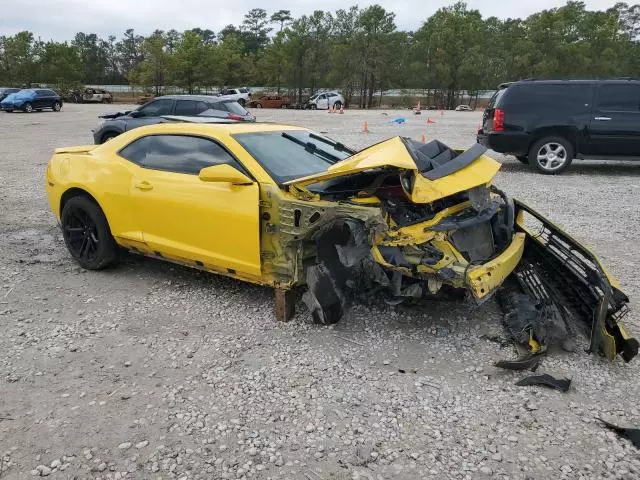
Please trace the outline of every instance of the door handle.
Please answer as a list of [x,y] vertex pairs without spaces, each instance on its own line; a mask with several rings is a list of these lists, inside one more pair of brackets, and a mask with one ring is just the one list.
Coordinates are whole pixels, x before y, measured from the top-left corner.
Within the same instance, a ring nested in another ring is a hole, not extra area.
[[145,181],[141,181],[134,184],[135,188],[145,191],[153,189],[153,187],[149,182]]
[[599,117],[595,117],[594,120],[599,121],[610,121],[611,119],[611,117],[597,116]]

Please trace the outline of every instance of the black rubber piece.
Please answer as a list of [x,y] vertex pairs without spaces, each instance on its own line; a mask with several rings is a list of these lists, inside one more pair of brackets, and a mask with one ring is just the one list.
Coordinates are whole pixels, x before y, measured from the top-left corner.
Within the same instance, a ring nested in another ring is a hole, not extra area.
[[514,384],[520,386],[543,386],[557,390],[565,393],[569,390],[571,383],[571,379],[558,379],[548,374],[541,374],[543,375],[532,376],[524,378]]

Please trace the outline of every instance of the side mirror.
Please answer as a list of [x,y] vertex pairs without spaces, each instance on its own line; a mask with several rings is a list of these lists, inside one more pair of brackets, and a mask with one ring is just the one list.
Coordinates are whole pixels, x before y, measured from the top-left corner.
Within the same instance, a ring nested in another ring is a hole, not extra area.
[[139,118],[144,116],[144,113],[140,111],[136,110],[129,112],[129,116],[133,118]]
[[227,164],[220,164],[204,168],[199,173],[199,179],[205,182],[215,182],[224,183],[222,182],[230,183],[234,185],[246,185],[254,183],[250,178],[235,168]]

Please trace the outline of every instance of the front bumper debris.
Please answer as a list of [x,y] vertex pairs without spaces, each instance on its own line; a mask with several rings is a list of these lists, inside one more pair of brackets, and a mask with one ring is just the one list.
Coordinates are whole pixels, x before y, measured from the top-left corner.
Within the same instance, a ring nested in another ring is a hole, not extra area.
[[627,363],[638,354],[638,340],[628,336],[620,322],[628,311],[628,298],[617,286],[616,282],[607,273],[596,256],[589,250],[546,218],[519,201],[515,201],[516,221],[516,230],[526,234],[524,253],[509,282],[503,287],[499,300],[505,311],[505,325],[512,335],[520,335],[519,341],[544,347],[556,343],[571,351],[572,339],[577,331],[582,331],[589,339],[588,353],[600,353],[611,361],[619,354]]

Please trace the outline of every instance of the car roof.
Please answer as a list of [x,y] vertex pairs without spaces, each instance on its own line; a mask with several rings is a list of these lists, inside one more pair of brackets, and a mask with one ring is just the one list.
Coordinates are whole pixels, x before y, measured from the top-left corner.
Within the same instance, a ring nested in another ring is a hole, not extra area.
[[518,84],[538,84],[543,85],[547,84],[551,85],[564,84],[581,84],[604,83],[619,83],[623,84],[631,82],[632,83],[640,83],[640,79],[628,78],[612,78],[610,79],[525,79],[514,82],[503,83],[498,88],[502,88]]
[[165,95],[153,98],[153,100],[161,99],[182,100],[191,100],[211,102],[211,101],[224,102],[228,102],[233,100],[224,99],[220,99],[217,95],[193,95],[186,94],[182,95]]
[[215,134],[230,135],[242,133],[255,133],[288,130],[302,130],[306,131],[307,129],[302,127],[283,124],[247,122],[227,123],[215,123],[179,122],[173,122],[149,125],[131,130],[143,134],[182,133],[195,135],[200,134]]

